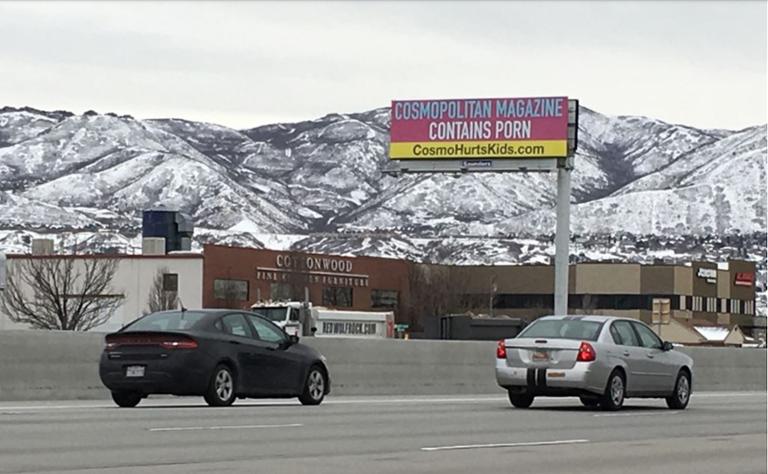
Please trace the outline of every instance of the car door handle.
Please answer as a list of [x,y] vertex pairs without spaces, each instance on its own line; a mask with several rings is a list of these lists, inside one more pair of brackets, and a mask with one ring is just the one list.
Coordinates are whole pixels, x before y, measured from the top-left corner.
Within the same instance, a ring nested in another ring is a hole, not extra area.
[[625,351],[624,350],[623,355],[628,357],[629,355],[630,357],[630,353],[629,351]]
[[238,341],[234,340],[230,340],[229,343],[231,344],[238,345],[242,344]]
[[655,358],[653,357],[655,356],[651,354],[647,354],[647,357],[651,359]]

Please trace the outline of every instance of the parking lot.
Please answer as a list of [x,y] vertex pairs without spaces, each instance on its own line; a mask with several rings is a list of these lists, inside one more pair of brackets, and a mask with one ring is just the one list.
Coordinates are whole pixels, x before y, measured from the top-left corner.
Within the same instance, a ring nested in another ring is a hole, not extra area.
[[404,473],[529,472],[715,473],[766,472],[766,393],[752,393],[696,392],[687,411],[668,410],[663,401],[630,399],[622,412],[605,412],[583,408],[577,399],[537,399],[530,410],[512,409],[502,391],[498,396],[330,397],[319,407],[303,407],[294,400],[255,401],[243,399],[230,408],[207,408],[201,399],[161,397],[146,400],[136,409],[118,409],[108,401],[8,402],[0,403],[0,472],[152,472],[183,473],[196,472],[357,473],[361,472]]

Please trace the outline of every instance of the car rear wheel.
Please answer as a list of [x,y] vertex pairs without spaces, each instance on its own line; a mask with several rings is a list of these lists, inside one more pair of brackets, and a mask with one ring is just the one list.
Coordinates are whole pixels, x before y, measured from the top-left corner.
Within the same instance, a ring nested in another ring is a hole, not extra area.
[[113,401],[120,407],[129,408],[137,406],[143,397],[140,393],[136,392],[124,391],[113,391],[111,393]]
[[600,405],[603,410],[610,411],[614,411],[619,410],[623,405],[626,391],[624,375],[618,370],[614,370],[609,377],[604,394],[600,400]]
[[593,408],[598,406],[600,402],[600,400],[596,398],[584,397],[580,397],[580,400],[582,404],[586,407],[588,407]]
[[687,406],[690,399],[691,388],[690,377],[686,371],[680,371],[675,385],[675,390],[673,394],[665,399],[669,408],[674,409],[685,409]]
[[317,366],[312,366],[308,374],[303,392],[299,397],[300,402],[304,405],[319,405],[323,400],[325,395],[327,384],[327,378],[323,370]]
[[206,393],[204,396],[205,401],[211,406],[228,406],[232,404],[236,398],[235,389],[235,378],[232,370],[227,365],[218,365],[214,371],[212,376]]
[[534,396],[526,393],[521,394],[519,393],[514,393],[511,391],[508,392],[509,399],[512,405],[517,408],[526,408],[530,407],[534,400]]

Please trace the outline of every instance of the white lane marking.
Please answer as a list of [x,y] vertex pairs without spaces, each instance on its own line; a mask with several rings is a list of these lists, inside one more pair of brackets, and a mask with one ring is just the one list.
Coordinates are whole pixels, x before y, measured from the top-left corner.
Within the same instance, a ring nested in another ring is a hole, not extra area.
[[645,416],[675,415],[680,412],[674,411],[668,411],[666,412],[651,412],[629,413],[622,413],[600,414],[594,414],[593,417],[622,417]]
[[[482,398],[451,398],[417,399],[400,398],[396,399],[380,399],[324,400],[323,405],[371,404],[431,403],[461,403],[506,401],[507,397],[484,397]],[[26,406],[12,406],[4,407],[0,404],[0,410],[6,411],[11,410],[50,410],[119,408],[113,404],[84,404],[80,405],[48,405]],[[165,407],[177,409],[193,408],[198,409],[209,408],[201,402],[186,400],[169,400],[165,401],[153,401],[141,405],[133,410],[140,410],[146,408],[161,408]],[[236,408],[266,406],[300,406],[299,401],[276,400],[278,401],[250,401],[233,405]]]
[[429,452],[436,451],[472,449],[493,448],[518,447],[539,446],[560,445],[584,443],[588,443],[590,441],[586,439],[575,439],[573,440],[539,441],[533,442],[503,443],[486,444],[464,445],[443,446],[433,447],[422,447],[421,450]]
[[[431,398],[363,399],[336,400],[326,399],[323,404],[336,404],[340,405],[353,404],[384,404],[451,403],[467,403],[480,402],[485,403],[507,401],[506,397],[493,396],[477,397],[468,397],[460,398]],[[99,409],[106,408],[117,409],[116,405],[109,403],[101,403],[97,404],[76,404],[4,406],[0,403],[0,411],[35,410],[93,409]],[[139,406],[137,409],[166,407],[180,409],[188,408],[201,409],[207,407],[200,402],[183,399],[176,400],[152,400]],[[691,394],[691,398],[754,397],[766,398],[766,392],[696,392]],[[252,401],[236,404],[235,407],[263,406],[299,406],[298,401],[273,400],[271,401]],[[570,398],[541,397],[537,402],[550,402],[568,404],[572,404],[574,399]]]
[[281,428],[298,427],[305,426],[302,424],[280,424],[276,425],[241,425],[219,426],[214,426],[176,427],[150,428],[147,431],[154,432],[165,432],[188,431],[215,430],[226,430],[249,429],[258,429]]

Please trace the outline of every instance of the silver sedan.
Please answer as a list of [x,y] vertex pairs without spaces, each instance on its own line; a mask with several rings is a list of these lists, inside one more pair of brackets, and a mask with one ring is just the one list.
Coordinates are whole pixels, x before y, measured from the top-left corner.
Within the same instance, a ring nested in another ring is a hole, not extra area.
[[693,361],[690,356],[674,350],[672,343],[662,341],[647,325],[637,320],[603,316],[549,316],[538,319],[524,329],[516,338],[501,340],[497,346],[496,373],[497,383],[508,391],[510,402],[517,408],[528,408],[536,396],[578,396],[585,406],[595,407],[599,405],[603,410],[617,410],[621,408],[625,398],[633,397],[648,398],[664,398],[671,409],[684,409],[687,405],[692,391]]

